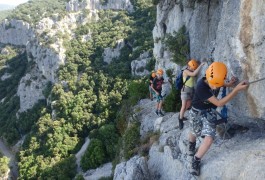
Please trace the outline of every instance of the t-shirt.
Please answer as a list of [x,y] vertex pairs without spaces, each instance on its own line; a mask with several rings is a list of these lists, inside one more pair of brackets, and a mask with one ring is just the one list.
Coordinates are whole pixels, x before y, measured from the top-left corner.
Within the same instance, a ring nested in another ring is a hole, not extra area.
[[[150,75],[149,82],[153,82],[154,78],[153,79],[152,75]],[[152,83],[149,83],[150,87]]]
[[156,91],[158,91],[158,93],[161,93],[162,89],[162,85],[164,81],[164,79],[162,76],[161,79],[158,79],[157,77],[155,78],[154,78],[153,82],[153,86]]
[[194,96],[192,101],[192,105],[194,108],[202,110],[212,108],[216,108],[216,106],[208,101],[206,100],[213,96],[215,96],[217,97],[220,90],[220,88],[216,89],[217,90],[212,90],[206,82],[205,84],[205,77],[204,77],[198,81],[195,91]]

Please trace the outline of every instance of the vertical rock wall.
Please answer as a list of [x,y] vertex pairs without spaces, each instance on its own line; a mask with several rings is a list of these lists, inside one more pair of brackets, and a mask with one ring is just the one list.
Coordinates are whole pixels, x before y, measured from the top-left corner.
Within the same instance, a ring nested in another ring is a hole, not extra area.
[[[154,55],[157,60],[156,67],[180,69],[180,67],[170,61],[171,53],[165,50],[165,46],[161,40],[167,33],[177,32],[184,24],[188,30],[190,41],[190,57],[200,60],[212,58],[216,61],[220,61],[226,63],[229,70],[228,77],[237,76],[240,80],[245,79],[251,81],[265,76],[264,71],[265,56],[263,52],[265,46],[264,41],[265,27],[264,18],[265,6],[259,0],[235,0],[237,1],[225,0],[221,1],[215,0],[200,0],[195,1],[187,0],[182,0],[176,1],[166,0],[160,2],[157,6],[157,20],[156,25],[153,31],[153,35],[155,43],[154,48]],[[240,94],[229,103],[230,109],[229,113],[233,116],[240,116],[243,120],[249,117],[262,118],[265,114],[265,103],[264,105],[265,95],[261,92],[264,89],[265,83],[260,83],[252,84],[246,92]],[[202,70],[201,76],[203,75],[207,67],[206,65]]]

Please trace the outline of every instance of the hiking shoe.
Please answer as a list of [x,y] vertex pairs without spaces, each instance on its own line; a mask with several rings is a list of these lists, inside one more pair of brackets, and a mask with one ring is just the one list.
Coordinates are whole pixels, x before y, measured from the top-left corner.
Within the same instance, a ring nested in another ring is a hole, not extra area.
[[162,116],[163,116],[165,115],[161,112],[163,111],[159,111],[159,115]]
[[180,118],[180,114],[178,117],[178,119],[182,119],[180,120],[184,121],[188,120],[186,117]]
[[198,176],[200,175],[200,161],[201,163],[200,159],[194,156],[193,160],[192,160],[190,173],[193,175]]
[[184,121],[189,120],[185,117],[183,117],[182,120]]
[[187,154],[190,156],[194,156],[196,152],[196,142],[189,142],[189,148]]
[[159,114],[158,110],[155,111],[156,115],[160,116],[159,115]]
[[179,128],[180,130],[183,129],[184,125],[183,120],[181,119],[179,119]]

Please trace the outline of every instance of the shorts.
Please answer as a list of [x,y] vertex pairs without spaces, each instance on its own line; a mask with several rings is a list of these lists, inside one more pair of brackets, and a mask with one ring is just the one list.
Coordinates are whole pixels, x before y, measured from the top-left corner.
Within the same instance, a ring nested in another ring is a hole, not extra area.
[[153,97],[156,98],[156,99],[158,103],[162,101],[163,101],[163,98],[160,92],[158,96],[155,92],[155,91],[152,90]]
[[197,137],[200,136],[202,137],[209,136],[213,138],[215,137],[216,133],[216,124],[211,122],[217,120],[217,116],[215,112],[213,112],[210,108],[209,110],[205,110],[205,112],[195,110],[193,107],[189,112],[189,117],[191,125],[191,133]]
[[192,100],[194,92],[194,88],[191,88],[187,86],[184,86],[181,91],[181,100]]
[[150,84],[149,86],[149,91],[151,94],[153,90],[152,89]]

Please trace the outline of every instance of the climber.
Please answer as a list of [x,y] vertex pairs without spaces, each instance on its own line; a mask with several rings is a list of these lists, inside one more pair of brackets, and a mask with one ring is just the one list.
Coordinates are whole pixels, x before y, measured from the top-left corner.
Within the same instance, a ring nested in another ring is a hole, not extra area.
[[152,72],[149,79],[149,93],[151,101],[153,101],[152,89],[151,86],[155,77],[156,77],[156,75],[155,71],[152,71]]
[[156,76],[153,81],[151,85],[151,87],[153,91],[152,94],[153,92],[153,97],[155,97],[157,101],[156,108],[156,109],[155,113],[159,116],[164,116],[164,115],[161,110],[162,108],[163,98],[161,94],[162,90],[162,85],[164,82],[163,74],[163,70],[162,69],[158,69],[156,73]]
[[[249,85],[247,81],[243,81],[238,84],[231,92],[221,99],[217,99],[217,97],[221,86],[229,87],[233,86],[236,81],[236,78],[232,77],[229,83],[225,83],[227,73],[227,69],[226,65],[220,62],[213,62],[206,71],[206,76],[199,80],[197,84],[192,102],[192,107],[189,113],[189,118],[191,122],[191,130],[189,134],[189,144],[188,155],[193,156],[191,164],[191,168],[190,173],[197,176],[200,174],[200,163],[201,159],[205,154],[208,150],[213,142],[214,137],[216,132],[216,125],[213,121],[217,120],[217,116],[214,110],[218,107],[224,106],[228,102],[242,90],[246,89]],[[200,136],[204,138],[204,139],[197,152],[195,152],[196,142],[196,136]]]
[[[196,60],[192,59],[188,62],[187,67],[184,71],[183,69],[183,82],[185,82],[181,90],[181,98],[182,104],[181,109],[179,113],[179,129],[182,129],[184,125],[183,121],[186,120],[187,120],[184,116],[185,111],[191,106],[191,101],[193,96],[194,90],[195,80],[198,73],[201,68],[205,63],[201,63],[199,66],[199,64]],[[187,79],[188,77],[188,81]]]

